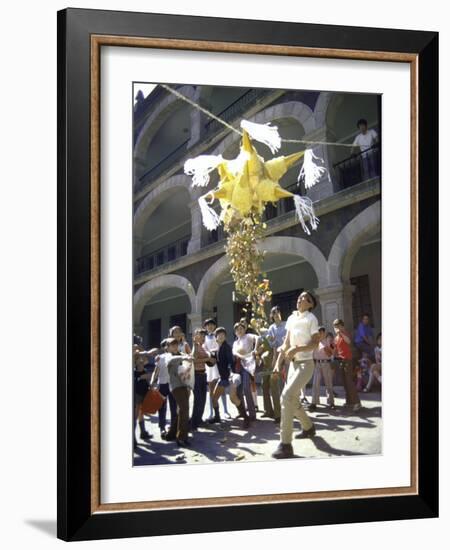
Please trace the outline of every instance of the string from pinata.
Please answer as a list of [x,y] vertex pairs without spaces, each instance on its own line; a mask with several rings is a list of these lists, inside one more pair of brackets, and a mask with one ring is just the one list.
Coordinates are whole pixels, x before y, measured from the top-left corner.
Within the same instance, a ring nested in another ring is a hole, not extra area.
[[[256,287],[252,284],[245,288],[239,288],[239,279],[235,273],[233,277],[237,290],[248,293],[247,299],[252,302],[253,319],[258,324],[254,327],[258,332],[258,325],[265,326],[266,322],[266,317],[264,309],[264,304],[271,293],[270,287],[265,288],[266,279],[261,282],[256,281]],[[208,173],[216,167],[224,159],[220,156],[205,155],[199,158],[187,160],[184,172],[193,176],[193,185],[202,187],[206,185],[209,180]],[[282,140],[278,134],[277,129],[269,124],[260,125],[247,121],[241,121],[241,126],[251,134],[258,133],[257,140],[267,145],[273,153],[281,146],[281,141],[285,141],[301,143],[307,143],[306,140]],[[319,220],[315,217],[311,199],[294,195],[295,210],[301,224],[306,233],[311,234],[305,222],[309,218],[312,229],[316,229]],[[205,196],[199,198],[199,203],[205,227],[210,230],[216,229],[220,222],[220,218],[212,207],[208,205]],[[242,137],[243,133],[185,96],[166,85],[161,85],[167,90]],[[228,230],[229,234],[226,248],[227,254],[232,258],[231,248],[237,233]],[[239,166],[243,159],[242,151],[238,158],[229,162],[235,164],[235,170],[239,171]],[[253,261],[260,265],[263,257],[257,254]],[[256,244],[256,234],[252,239],[252,244]],[[255,227],[263,228],[263,224],[258,223]],[[242,227],[238,234],[243,237]],[[307,142],[317,145],[322,144],[317,142]],[[248,248],[253,249],[253,245]]]
[[[159,84],[162,87],[180,99],[181,99],[208,116],[242,137],[243,132],[233,126],[213,113],[169,86],[165,84]],[[346,147],[354,147],[353,143],[346,143],[322,141],[290,139],[281,138],[281,142],[288,143],[294,143],[319,146],[320,145],[328,145]]]

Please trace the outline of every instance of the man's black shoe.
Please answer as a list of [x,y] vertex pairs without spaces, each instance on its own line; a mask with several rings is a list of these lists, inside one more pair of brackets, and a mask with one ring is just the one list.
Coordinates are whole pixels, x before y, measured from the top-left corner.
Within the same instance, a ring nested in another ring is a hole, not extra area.
[[279,459],[284,459],[291,458],[294,456],[292,444],[286,444],[280,443],[276,450],[271,454],[272,458]]
[[316,404],[310,404],[308,408],[308,411],[316,411],[317,409],[317,408]]
[[314,425],[308,430],[303,430],[298,434],[294,437],[297,439],[302,439],[311,438],[315,436],[316,432]]

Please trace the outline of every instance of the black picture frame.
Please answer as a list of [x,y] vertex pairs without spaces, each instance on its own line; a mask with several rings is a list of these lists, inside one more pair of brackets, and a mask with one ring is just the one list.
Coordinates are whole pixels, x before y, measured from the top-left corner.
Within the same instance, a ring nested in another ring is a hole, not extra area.
[[[57,536],[65,541],[266,528],[437,517],[438,513],[438,227],[438,33],[432,32],[183,16],[80,9],[58,11],[58,427],[58,511]],[[277,503],[248,504],[244,515],[241,506],[207,507],[95,513],[92,506],[92,486],[96,482],[92,467],[91,439],[92,423],[91,403],[92,389],[91,365],[93,350],[91,319],[91,267],[93,259],[91,248],[91,35],[106,35],[118,37],[138,37],[294,46],[355,52],[398,52],[417,56],[417,120],[418,144],[417,172],[418,292],[417,296],[418,358],[418,491],[416,495]]]

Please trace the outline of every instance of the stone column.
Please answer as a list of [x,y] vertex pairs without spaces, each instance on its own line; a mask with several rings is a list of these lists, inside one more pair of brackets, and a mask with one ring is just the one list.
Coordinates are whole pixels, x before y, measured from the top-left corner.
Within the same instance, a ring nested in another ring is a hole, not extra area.
[[189,323],[187,329],[191,339],[193,334],[194,330],[202,327],[203,320],[202,319],[201,313],[194,312],[196,313],[191,313],[187,315]]
[[190,125],[191,130],[190,139],[187,145],[188,149],[189,149],[199,142],[202,132],[201,132],[203,124],[202,113],[196,109],[192,109],[190,113],[190,121],[191,127]]
[[[192,108],[190,112],[190,128],[191,130],[190,139],[187,145],[188,149],[192,147],[199,142],[202,136],[203,118],[203,113],[196,108]],[[198,104],[201,91],[201,86],[196,86],[192,99]]]
[[333,321],[338,318],[342,319],[347,329],[351,332],[353,331],[352,302],[352,295],[355,289],[354,285],[340,283],[327,287],[319,288],[314,291],[320,301],[322,316],[322,324],[326,327],[327,331],[332,331],[333,325]]
[[202,218],[201,214],[200,207],[196,200],[189,204],[191,215],[191,238],[188,244],[187,253],[192,254],[199,251],[201,248],[202,224]]

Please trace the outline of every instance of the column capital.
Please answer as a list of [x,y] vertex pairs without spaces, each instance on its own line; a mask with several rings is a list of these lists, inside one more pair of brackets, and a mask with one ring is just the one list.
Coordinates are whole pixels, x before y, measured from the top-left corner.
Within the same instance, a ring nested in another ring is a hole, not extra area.
[[193,333],[193,331],[197,328],[201,328],[202,326],[202,317],[201,313],[195,312],[193,312],[186,315],[189,321],[190,327],[190,332]]
[[346,326],[349,330],[353,330],[352,309],[352,295],[355,289],[354,285],[339,283],[326,287],[318,288],[314,290],[319,298],[322,312],[322,321],[325,326],[331,328],[332,324],[335,319],[343,319]]
[[340,297],[343,294],[353,294],[356,288],[354,285],[343,283],[338,284],[334,284],[327,287],[318,288],[314,289],[314,293],[322,300],[329,300]]

